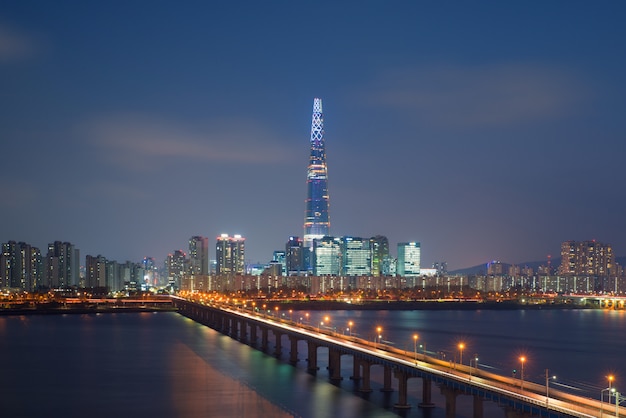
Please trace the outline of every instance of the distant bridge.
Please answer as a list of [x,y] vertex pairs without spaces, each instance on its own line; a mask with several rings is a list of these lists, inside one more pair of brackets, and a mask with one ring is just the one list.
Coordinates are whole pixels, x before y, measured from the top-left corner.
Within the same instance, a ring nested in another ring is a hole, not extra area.
[[555,418],[567,417],[586,418],[616,418],[626,413],[626,409],[591,399],[577,396],[556,390],[535,383],[498,375],[466,365],[445,361],[381,344],[303,324],[230,305],[214,303],[198,303],[173,296],[172,300],[179,313],[240,341],[268,352],[270,330],[274,338],[274,355],[280,358],[285,335],[290,346],[289,363],[298,363],[298,341],[307,342],[307,370],[314,373],[318,370],[318,347],[328,348],[328,359],[327,363],[331,381],[341,380],[341,356],[352,357],[353,369],[350,378],[360,383],[359,392],[370,392],[370,370],[372,366],[383,366],[383,391],[392,391],[392,374],[397,381],[398,399],[394,406],[399,409],[412,407],[407,403],[407,387],[409,378],[422,378],[422,399],[418,406],[422,408],[432,408],[432,383],[439,387],[445,399],[446,417],[452,418],[456,416],[456,397],[463,394],[473,396],[473,418],[483,418],[483,401],[492,401],[503,407],[508,418],[529,417],[533,416]]

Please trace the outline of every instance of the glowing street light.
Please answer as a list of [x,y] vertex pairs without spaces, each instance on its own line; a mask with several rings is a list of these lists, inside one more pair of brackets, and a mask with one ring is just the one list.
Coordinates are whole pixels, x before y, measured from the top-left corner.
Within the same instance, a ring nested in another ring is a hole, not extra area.
[[458,346],[460,354],[460,359],[459,364],[463,364],[462,360],[463,356],[463,351],[465,347],[465,344],[461,342]]
[[[378,343],[379,345],[382,339],[382,327],[378,326],[376,330],[377,331],[378,339]],[[376,342],[376,336],[375,338],[375,344]]]
[[414,334],[413,336],[414,344],[414,359],[416,365],[417,363],[417,346],[418,334]]
[[[614,392],[614,388],[613,390],[612,385],[614,379],[614,375],[608,375],[607,378],[609,384],[608,388],[601,390],[600,405],[600,417],[602,417],[603,413],[603,394],[606,390],[608,397],[608,402],[610,406],[611,400],[611,392]],[[619,403],[617,397],[616,399],[616,409],[618,412],[618,407]]]
[[478,354],[476,353],[473,358],[470,358],[469,365],[469,377],[471,381],[472,373],[472,362],[474,362],[474,367],[476,370],[476,374],[478,371]]
[[349,321],[348,324],[348,329],[347,329],[350,336],[352,335],[353,321]]
[[519,359],[521,363],[521,385],[520,387],[523,391],[524,377],[524,366],[526,359],[526,357],[525,356],[521,356]]

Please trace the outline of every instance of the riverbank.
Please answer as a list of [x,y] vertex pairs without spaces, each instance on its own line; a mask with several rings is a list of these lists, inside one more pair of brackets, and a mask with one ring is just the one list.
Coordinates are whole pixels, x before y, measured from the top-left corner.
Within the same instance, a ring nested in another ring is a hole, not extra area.
[[0,309],[0,316],[31,315],[48,315],[71,314],[115,313],[129,313],[152,312],[160,312],[177,311],[177,309],[171,305],[161,306],[153,306],[149,305],[141,306],[115,306],[99,305],[67,306],[47,306],[45,305],[38,305],[27,307],[4,308]]
[[439,301],[369,301],[358,303],[352,303],[340,301],[322,301],[318,300],[312,301],[277,301],[257,300],[255,306],[260,306],[265,303],[269,308],[279,307],[280,310],[309,310],[313,311],[326,310],[404,310],[408,311],[413,310],[538,310],[561,309],[594,309],[585,306],[568,303],[536,304],[524,304],[517,301],[487,301],[483,302],[475,301],[453,301],[449,300]]

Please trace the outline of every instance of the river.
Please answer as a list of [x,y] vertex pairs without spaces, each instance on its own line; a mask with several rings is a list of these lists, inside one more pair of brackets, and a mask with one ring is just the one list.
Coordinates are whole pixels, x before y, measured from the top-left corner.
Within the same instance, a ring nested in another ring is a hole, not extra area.
[[[320,370],[315,376],[306,372],[305,346],[299,346],[300,360],[295,368],[286,363],[288,349],[283,349],[283,359],[276,359],[172,312],[162,313],[129,313],[0,317],[0,416],[5,417],[165,417],[398,417],[393,408],[397,393],[382,393],[382,367],[372,367],[372,394],[362,394],[356,391],[357,383],[349,379],[352,363],[346,356],[342,362],[342,381],[336,384],[329,383],[324,348],[319,351]],[[411,352],[415,350],[459,361],[461,354],[457,344],[464,342],[463,363],[468,364],[471,358],[478,357],[479,368],[504,374],[521,373],[520,356],[525,356],[525,379],[545,383],[545,370],[549,368],[550,386],[597,398],[607,384],[606,375],[615,374],[615,386],[626,388],[626,312],[594,310],[492,310],[447,311],[358,311],[308,312],[310,324],[323,324],[338,332],[353,333],[368,339],[374,339],[380,326],[383,342]],[[409,402],[414,406],[402,416],[439,418],[446,416],[438,390],[433,389],[433,399],[438,405],[433,411],[417,408],[421,392],[416,378],[409,381]],[[471,397],[462,396],[457,399],[457,417],[471,417]],[[485,402],[485,418],[505,416],[501,407]],[[292,312],[293,319],[306,321],[305,312]],[[416,345],[413,339],[414,333],[419,337]]]

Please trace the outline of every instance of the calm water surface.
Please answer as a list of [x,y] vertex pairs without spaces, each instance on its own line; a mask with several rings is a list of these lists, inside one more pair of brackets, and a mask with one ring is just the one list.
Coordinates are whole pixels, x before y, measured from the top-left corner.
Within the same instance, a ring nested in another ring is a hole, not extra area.
[[[300,361],[295,368],[287,364],[288,344],[283,341],[283,358],[278,360],[174,313],[110,314],[0,317],[0,417],[40,417],[44,416],[85,417],[311,417],[398,417],[392,408],[398,393],[381,393],[382,367],[372,367],[372,394],[355,394],[355,382],[349,379],[352,363],[347,356],[342,358],[342,380],[338,385],[329,384],[325,350],[320,347],[318,355],[320,369],[316,376],[306,372],[306,350],[304,344],[299,345]],[[558,378],[550,385],[560,385],[597,398],[609,372],[617,376],[616,387],[626,387],[626,312],[602,311],[547,310],[541,311],[338,311],[330,313],[310,312],[311,323],[318,323],[326,313],[330,318],[330,327],[345,333],[348,321],[355,322],[352,331],[365,338],[374,338],[375,327],[382,326],[383,341],[413,352],[413,334],[417,333],[429,354],[444,353],[448,359],[458,356],[457,343],[462,341],[467,345],[462,358],[465,364],[477,353],[481,368],[507,374],[520,367],[517,360],[522,353],[527,357],[525,378],[543,383],[546,368]],[[438,406],[430,412],[416,407],[421,393],[420,379],[410,379],[409,384],[409,402],[414,406],[405,416],[438,418],[446,416],[438,391],[434,386],[433,397]],[[457,399],[458,417],[471,417],[471,398],[462,396]],[[504,412],[495,405],[485,403],[485,417],[504,417]],[[304,316],[302,312],[293,312],[294,319]]]

